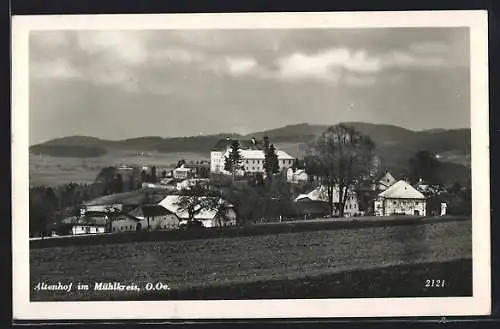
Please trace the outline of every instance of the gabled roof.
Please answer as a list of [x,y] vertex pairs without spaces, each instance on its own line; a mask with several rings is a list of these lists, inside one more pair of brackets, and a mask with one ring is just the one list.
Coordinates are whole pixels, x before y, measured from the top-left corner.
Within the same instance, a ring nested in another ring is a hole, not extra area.
[[169,214],[173,214],[173,212],[169,211],[169,210],[162,206],[157,204],[152,204],[154,205],[145,205],[141,207],[136,208],[129,212],[130,215],[137,217],[147,217],[160,216]]
[[[252,140],[238,140],[240,148],[241,149],[254,149],[256,150],[263,149],[263,142],[258,140],[256,140],[254,144]],[[221,139],[213,146],[211,150],[214,151],[223,151],[230,147],[232,141],[236,140],[234,139],[225,140],[227,139]]]
[[425,199],[424,195],[404,180],[400,180],[391,186],[381,193],[380,192],[379,197],[394,199]]
[[396,183],[398,181],[388,172],[387,172],[379,179],[378,183],[383,185],[387,187],[388,187]]
[[72,216],[64,219],[62,221],[63,224],[67,224],[76,225],[76,224],[87,225],[104,226],[108,223],[105,217],[100,217],[82,216],[80,217],[76,216]]
[[[265,159],[265,155],[263,150],[255,150],[241,149],[239,153],[240,153],[243,159],[243,160],[248,159]],[[277,154],[278,159],[283,160],[285,159],[290,160],[294,160],[294,158],[287,153],[283,151],[279,150],[275,150],[276,156]],[[230,151],[229,149],[225,154],[227,157]]]

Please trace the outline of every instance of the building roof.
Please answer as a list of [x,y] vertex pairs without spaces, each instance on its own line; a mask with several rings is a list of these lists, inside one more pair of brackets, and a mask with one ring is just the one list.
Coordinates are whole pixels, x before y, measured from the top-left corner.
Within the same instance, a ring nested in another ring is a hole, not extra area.
[[[188,212],[179,208],[177,204],[180,198],[180,195],[169,195],[162,200],[159,205],[165,208],[175,214],[181,219],[185,219],[189,218]],[[202,209],[194,218],[200,220],[209,219],[213,219],[217,215],[218,211],[217,209]],[[232,205],[226,202],[226,206],[232,207]]]
[[386,172],[379,180],[379,184],[381,184],[387,187],[388,187],[392,185],[398,181],[388,172]]
[[[265,159],[265,155],[263,150],[248,150],[242,149],[241,148],[240,153],[243,159],[259,159],[263,160]],[[279,150],[275,150],[276,154],[279,160],[294,160],[294,158],[287,153],[283,151]],[[227,157],[230,151],[229,149],[225,154]]]
[[400,180],[391,186],[381,193],[380,192],[379,197],[387,198],[392,199],[425,199],[424,195],[404,180]]
[[153,204],[151,205],[145,205],[141,207],[136,208],[129,212],[129,215],[140,218],[149,217],[160,216],[164,215],[173,214],[174,213],[170,211],[164,207],[158,204]]
[[64,219],[62,221],[63,224],[67,224],[76,225],[76,224],[85,225],[104,226],[108,223],[105,217],[101,217],[89,216],[85,215],[80,217],[76,216],[71,216]]
[[[263,149],[263,142],[258,140],[255,140],[255,144],[252,139],[248,140],[238,140],[240,139],[236,140],[239,142],[240,149],[253,149],[258,150]],[[221,139],[213,146],[211,150],[214,151],[223,151],[227,149],[235,139]]]
[[[306,200],[315,201],[323,201],[328,202],[328,191],[326,186],[322,185],[321,185],[310,192],[306,194],[301,194],[295,198],[295,202],[300,201],[308,201]],[[333,202],[335,203],[339,202],[339,191],[338,187],[335,187],[333,191]],[[355,193],[353,192],[347,192],[351,195],[355,195]]]
[[176,171],[184,171],[188,172],[192,170],[189,168],[184,167],[180,167],[173,170]]

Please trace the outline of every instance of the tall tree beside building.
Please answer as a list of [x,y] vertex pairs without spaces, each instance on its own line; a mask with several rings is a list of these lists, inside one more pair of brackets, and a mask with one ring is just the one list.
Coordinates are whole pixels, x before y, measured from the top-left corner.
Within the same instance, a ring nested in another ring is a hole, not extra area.
[[124,191],[123,180],[122,175],[118,173],[115,176],[114,187],[113,192],[116,193],[120,193]]
[[154,165],[151,169],[151,173],[149,182],[152,183],[156,183],[157,181],[157,177],[156,168]]
[[148,176],[146,170],[143,169],[141,172],[140,177],[140,184],[141,184],[147,181]]
[[268,150],[268,149],[270,145],[270,141],[268,136],[267,135],[263,137],[263,147],[264,151]]
[[238,141],[234,140],[231,144],[231,150],[228,155],[228,156],[225,157],[224,170],[231,172],[234,180],[235,172],[241,168],[242,158],[240,151],[240,146]]
[[279,172],[279,166],[278,157],[276,153],[276,150],[273,144],[270,144],[269,147],[265,148],[264,151],[264,162],[263,166],[266,174],[268,178],[272,177],[272,175]]
[[296,159],[294,159],[292,167],[293,172],[295,173],[299,167],[299,161],[296,157]]
[[195,218],[200,212],[208,210],[219,210],[222,205],[220,194],[212,190],[208,187],[200,183],[196,183],[195,185],[189,188],[181,190],[179,193],[179,197],[176,203],[176,205],[180,211],[184,211],[187,212],[189,221],[195,221]]
[[109,166],[111,167],[106,167],[101,170],[96,179],[96,182],[103,184],[104,190],[103,194],[105,195],[113,193],[115,180],[116,171],[115,167]]
[[129,182],[128,191],[132,191],[140,188],[142,183],[140,180],[141,180],[139,169],[139,168],[134,166],[131,173]]
[[348,194],[348,191],[353,189],[370,175],[371,167],[373,161],[375,145],[371,138],[360,133],[351,126],[343,124],[340,124],[329,128],[315,141],[308,147],[305,159],[306,163],[306,170],[308,174],[316,176],[320,178],[321,184],[325,186],[327,190],[329,204],[332,216],[335,210],[333,199],[334,194],[338,189],[339,199],[338,211],[342,218],[344,214],[344,209]]
[[419,151],[409,160],[410,172],[410,179],[412,183],[417,183],[421,179],[425,181],[429,184],[438,184],[441,182],[438,178],[437,171],[440,164],[436,157],[433,153],[426,151]]

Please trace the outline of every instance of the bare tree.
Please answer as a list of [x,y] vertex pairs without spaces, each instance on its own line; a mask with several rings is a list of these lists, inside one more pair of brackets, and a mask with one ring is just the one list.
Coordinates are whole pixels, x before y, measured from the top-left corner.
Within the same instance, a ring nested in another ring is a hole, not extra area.
[[195,217],[203,211],[219,211],[224,203],[219,193],[198,182],[196,184],[188,188],[181,190],[176,205],[180,211],[184,211],[188,213],[188,221],[196,221]]
[[345,205],[350,191],[357,185],[363,181],[370,175],[371,167],[373,161],[375,145],[371,138],[360,133],[351,126],[343,124],[340,124],[329,128],[315,141],[308,147],[305,159],[306,163],[306,169],[309,174],[319,177],[322,185],[327,188],[328,201],[332,215],[334,214],[335,208],[333,197],[336,191],[339,198],[338,207],[339,215],[343,218]]

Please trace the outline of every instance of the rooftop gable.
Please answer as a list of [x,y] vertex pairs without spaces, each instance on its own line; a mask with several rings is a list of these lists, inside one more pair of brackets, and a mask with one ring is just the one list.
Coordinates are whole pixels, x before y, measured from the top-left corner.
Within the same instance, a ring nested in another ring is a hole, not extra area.
[[425,199],[424,195],[404,180],[400,180],[391,186],[381,193],[380,192],[379,197],[394,199]]
[[232,142],[236,140],[239,142],[240,149],[258,150],[262,150],[263,148],[263,142],[258,140],[252,141],[254,140],[246,140],[231,139],[227,140],[225,139],[221,139],[213,146],[211,150],[214,151],[223,151],[230,147]]

